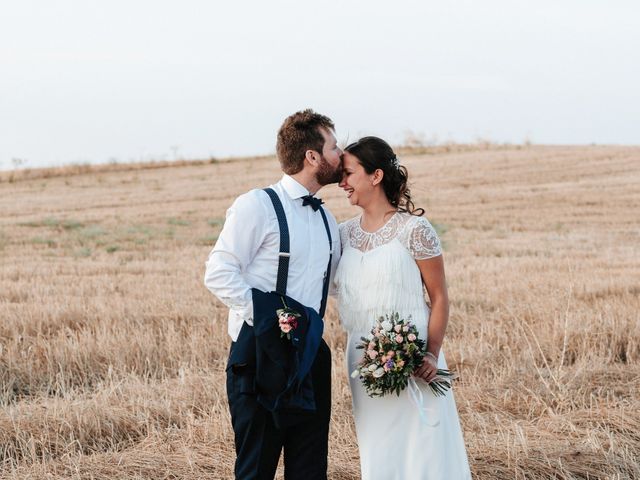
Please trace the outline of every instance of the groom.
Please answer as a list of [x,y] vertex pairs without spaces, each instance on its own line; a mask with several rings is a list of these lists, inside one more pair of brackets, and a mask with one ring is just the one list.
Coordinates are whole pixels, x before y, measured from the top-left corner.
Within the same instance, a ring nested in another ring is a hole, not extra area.
[[[204,281],[207,288],[229,308],[228,331],[232,341],[227,376],[227,392],[236,447],[235,479],[273,479],[281,452],[284,448],[285,478],[289,480],[305,480],[326,479],[331,393],[331,360],[329,348],[322,339],[310,371],[314,411],[293,425],[283,422],[259,400],[262,393],[258,386],[261,367],[247,354],[248,360],[238,362],[236,358],[245,358],[240,351],[255,348],[253,299],[252,288],[264,292],[275,292],[280,258],[280,235],[279,220],[269,195],[263,190],[255,189],[239,196],[228,210],[224,227],[207,261]],[[339,233],[334,217],[324,208],[325,221],[319,199],[312,197],[323,185],[340,182],[342,174],[341,149],[337,146],[333,121],[307,108],[286,118],[277,135],[277,156],[284,174],[279,182],[271,186],[282,205],[288,228],[290,244],[286,295],[319,313],[326,299],[326,275],[331,257],[331,275],[335,272],[340,253]],[[327,229],[332,240],[330,248]]]

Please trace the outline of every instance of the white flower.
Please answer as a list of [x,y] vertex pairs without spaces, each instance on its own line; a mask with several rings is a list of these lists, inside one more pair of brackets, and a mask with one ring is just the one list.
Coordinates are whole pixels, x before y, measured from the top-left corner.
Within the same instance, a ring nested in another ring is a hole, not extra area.
[[374,335],[370,333],[366,338],[370,341],[373,340],[374,336]]
[[360,374],[359,369],[355,369],[351,374],[351,378],[358,378],[358,377]]
[[385,373],[384,368],[380,367],[373,372],[373,376],[376,378],[378,378],[382,377]]
[[386,331],[388,332],[392,330],[393,326],[388,320],[385,320],[385,321],[381,323],[382,328]]
[[378,368],[376,364],[371,364],[370,366],[369,364],[368,370],[371,372],[375,371]]

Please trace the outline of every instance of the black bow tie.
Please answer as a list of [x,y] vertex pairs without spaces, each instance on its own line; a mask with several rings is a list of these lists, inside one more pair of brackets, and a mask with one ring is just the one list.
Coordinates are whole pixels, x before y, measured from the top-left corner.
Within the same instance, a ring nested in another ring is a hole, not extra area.
[[312,207],[314,211],[317,211],[324,202],[319,198],[317,198],[311,195],[308,195],[301,197],[303,200],[302,206],[308,206],[308,205]]

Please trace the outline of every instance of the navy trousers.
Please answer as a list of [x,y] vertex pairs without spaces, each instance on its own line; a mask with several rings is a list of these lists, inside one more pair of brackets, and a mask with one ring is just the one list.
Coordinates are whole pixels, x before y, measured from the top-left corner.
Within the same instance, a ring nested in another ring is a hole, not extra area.
[[236,448],[235,476],[236,480],[270,480],[274,478],[280,455],[284,448],[285,480],[327,480],[328,439],[331,401],[331,356],[329,348],[323,339],[311,369],[317,411],[310,419],[291,427],[280,429],[275,426],[272,415],[257,402],[255,394],[250,387],[255,372],[243,367],[229,368],[227,372],[227,392]]

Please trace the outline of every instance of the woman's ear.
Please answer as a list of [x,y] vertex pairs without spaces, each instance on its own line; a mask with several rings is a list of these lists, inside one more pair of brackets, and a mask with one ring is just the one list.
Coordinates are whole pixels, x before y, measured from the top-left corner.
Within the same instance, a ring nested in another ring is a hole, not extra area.
[[384,175],[384,173],[382,169],[376,169],[373,174],[372,185],[374,186],[382,182]]

